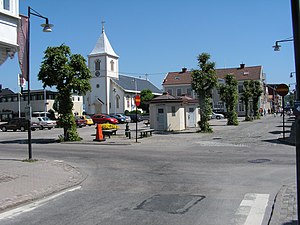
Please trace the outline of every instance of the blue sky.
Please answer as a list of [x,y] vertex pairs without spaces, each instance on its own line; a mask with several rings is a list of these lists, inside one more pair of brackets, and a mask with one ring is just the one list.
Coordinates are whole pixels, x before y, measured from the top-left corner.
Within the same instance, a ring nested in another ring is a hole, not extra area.
[[[276,41],[292,37],[292,31],[290,1],[276,0],[212,0],[208,1],[200,0],[113,0],[89,0],[83,1],[75,0],[53,1],[29,0],[20,0],[20,13],[27,16],[27,7],[30,6],[44,16],[48,17],[54,25],[52,33],[43,33],[40,26],[44,21],[38,17],[31,16],[31,74],[31,89],[42,89],[42,84],[37,79],[40,65],[43,58],[43,53],[48,46],[57,46],[63,44],[70,46],[72,53],[81,54],[87,59],[87,55],[92,51],[101,32],[101,21],[105,20],[105,32],[115,52],[119,55],[119,72],[132,76],[143,77],[147,74],[150,81],[160,88],[166,72],[180,71],[183,66],[189,69],[198,69],[197,56],[203,52],[209,53],[217,68],[238,67],[240,63],[244,63],[248,66],[262,65],[268,83],[294,83],[296,78],[290,78],[290,73],[294,71],[294,63],[293,42],[282,43],[281,51],[275,52],[272,47]],[[16,56],[13,60],[8,59],[0,68],[1,84],[17,92],[17,75],[20,71]]]

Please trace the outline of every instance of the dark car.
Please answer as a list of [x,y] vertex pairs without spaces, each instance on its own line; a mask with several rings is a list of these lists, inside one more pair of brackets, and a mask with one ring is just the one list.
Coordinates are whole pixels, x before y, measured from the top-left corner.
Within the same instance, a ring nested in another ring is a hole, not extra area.
[[119,122],[121,124],[126,122],[126,117],[124,115],[120,114],[112,114],[108,115],[118,120],[118,124]]
[[75,122],[77,127],[82,128],[80,127],[86,126],[86,121],[83,117],[77,116],[75,116]]
[[142,117],[138,114],[137,115],[135,114],[131,114],[129,115],[131,119],[131,122],[138,122],[143,121]]
[[25,118],[13,118],[8,122],[0,125],[0,129],[4,132],[8,131],[9,130],[17,131],[18,130],[23,131],[28,130],[28,120]]
[[92,118],[94,122],[95,123],[100,124],[105,123],[118,124],[118,120],[114,118],[104,114],[94,114],[92,117]]

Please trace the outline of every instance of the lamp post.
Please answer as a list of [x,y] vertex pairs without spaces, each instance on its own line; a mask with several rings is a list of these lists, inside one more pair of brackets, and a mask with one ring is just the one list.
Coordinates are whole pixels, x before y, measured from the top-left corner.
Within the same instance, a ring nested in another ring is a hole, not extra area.
[[40,18],[45,19],[45,24],[40,25],[43,27],[43,32],[50,32],[53,30],[50,28],[54,26],[51,24],[49,24],[49,22],[48,18],[43,16],[29,6],[28,7],[28,15],[27,13],[28,19],[28,23],[27,40],[27,44],[26,42],[27,48],[27,82],[28,88],[27,95],[28,93],[27,106],[28,126],[28,148],[29,160],[33,159],[32,158],[32,151],[31,132],[31,112],[30,93],[30,16],[32,15]]
[[277,43],[284,42],[289,42],[295,40],[291,38],[287,38],[287,39],[276,41],[274,46],[272,46],[274,49],[274,51],[280,51],[280,47],[282,47]]
[[[300,80],[300,62],[299,64],[300,57],[300,53],[299,49],[300,45],[300,31],[299,27],[300,23],[300,4],[299,0],[291,0],[292,23],[293,27],[294,47],[294,51],[296,79],[296,102],[299,103],[300,99],[300,88],[299,84]],[[296,159],[297,181],[297,203],[298,222],[297,222],[299,225],[300,215],[300,208],[299,210],[300,204],[300,137],[300,117],[298,113],[296,116]]]

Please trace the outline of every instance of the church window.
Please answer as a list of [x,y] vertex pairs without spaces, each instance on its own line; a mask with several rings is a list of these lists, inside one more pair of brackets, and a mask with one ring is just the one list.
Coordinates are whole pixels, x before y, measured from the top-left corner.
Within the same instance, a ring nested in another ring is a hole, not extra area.
[[114,61],[112,60],[110,61],[111,67],[111,71],[114,71]]
[[100,64],[101,62],[98,58],[95,62],[95,70],[97,71],[98,70],[99,72],[100,68]]
[[96,88],[99,88],[101,86],[98,84],[96,84]]
[[118,94],[116,97],[116,108],[120,108],[120,96]]

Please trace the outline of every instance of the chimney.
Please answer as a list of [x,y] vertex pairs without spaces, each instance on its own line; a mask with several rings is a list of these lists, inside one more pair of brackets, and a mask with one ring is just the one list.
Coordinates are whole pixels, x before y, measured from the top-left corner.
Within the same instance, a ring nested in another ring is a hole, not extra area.
[[244,69],[245,65],[246,64],[242,63],[240,65],[240,69]]
[[182,73],[183,73],[187,72],[187,68],[185,67],[182,68]]

